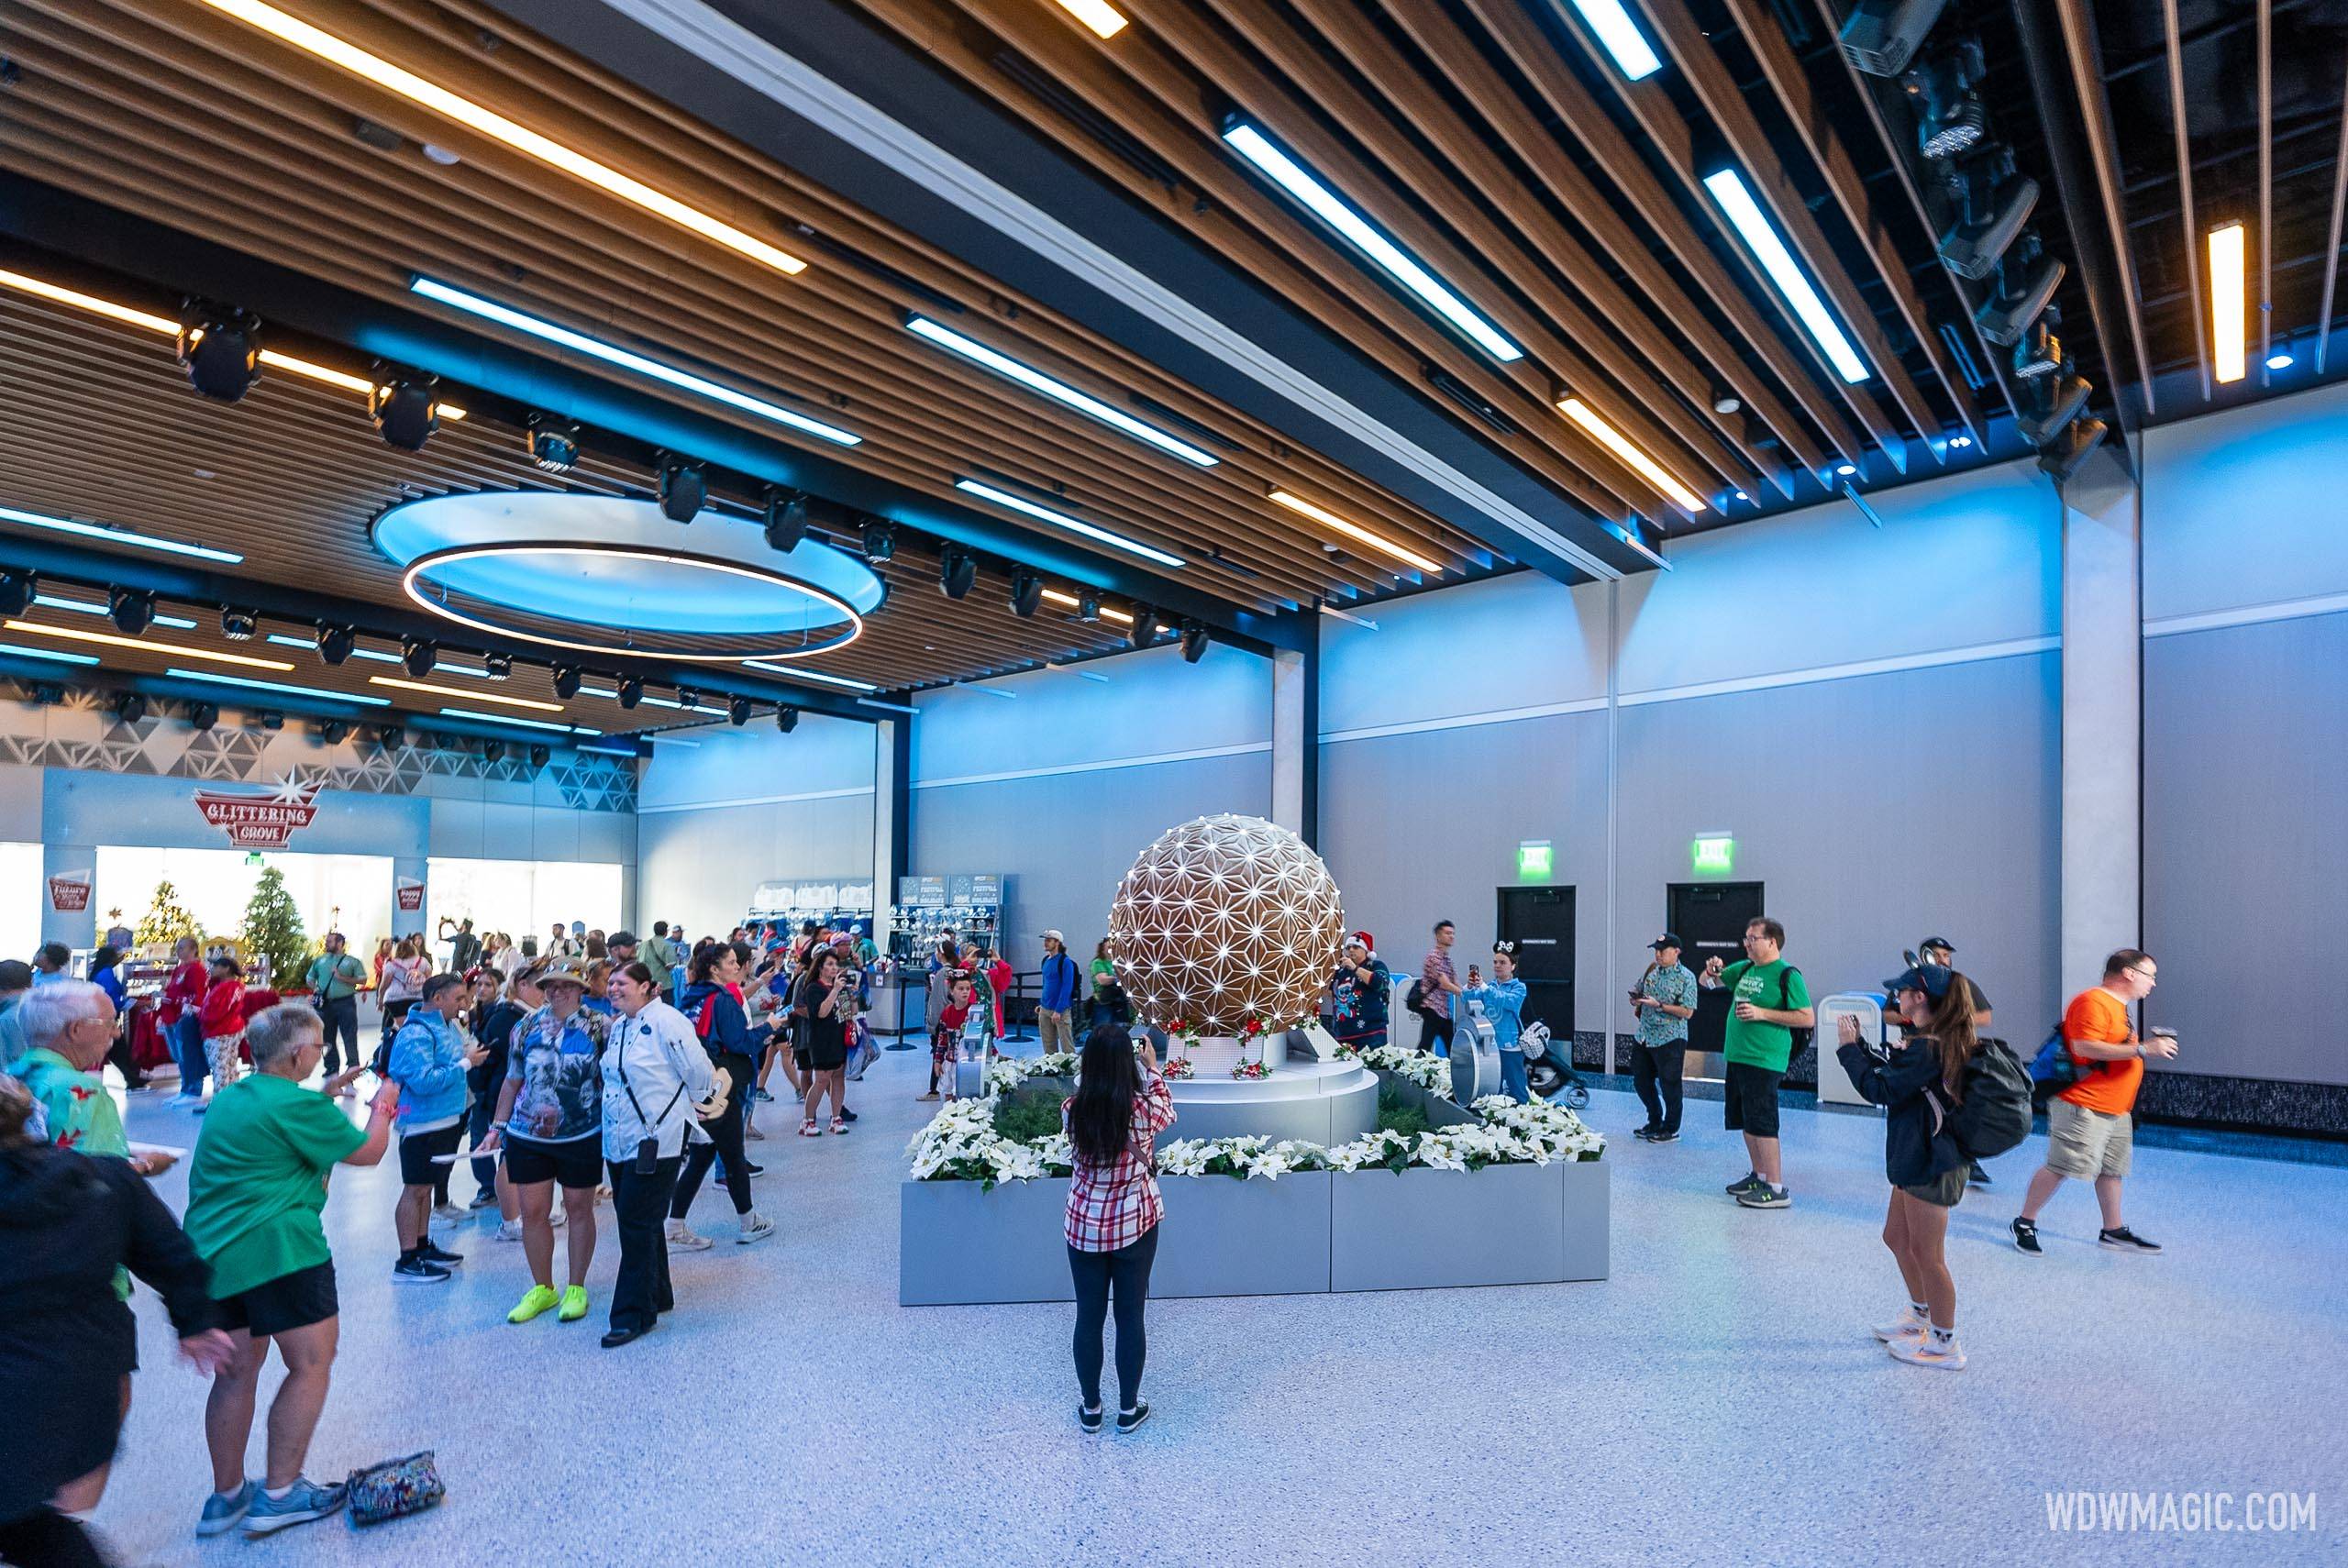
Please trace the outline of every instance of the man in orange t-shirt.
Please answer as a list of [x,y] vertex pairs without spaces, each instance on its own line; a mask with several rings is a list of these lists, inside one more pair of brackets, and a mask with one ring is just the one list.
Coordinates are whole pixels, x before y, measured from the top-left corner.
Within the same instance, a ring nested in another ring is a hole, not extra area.
[[2155,962],[2142,951],[2127,947],[2109,955],[2102,982],[2074,998],[2065,1010],[2061,1033],[2079,1073],[2077,1080],[2048,1104],[2049,1148],[2046,1162],[2032,1179],[2021,1214],[2010,1225],[2016,1246],[2030,1256],[2043,1255],[2035,1218],[2066,1176],[2094,1180],[2103,1224],[2099,1239],[2102,1245],[2127,1252],[2155,1253],[2162,1248],[2131,1231],[2122,1221],[2121,1193],[2132,1154],[2132,1112],[2148,1055],[2172,1059],[2178,1050],[2174,1037],[2159,1035],[2140,1043],[2130,1021],[2129,1007],[2150,994],[2158,978]]

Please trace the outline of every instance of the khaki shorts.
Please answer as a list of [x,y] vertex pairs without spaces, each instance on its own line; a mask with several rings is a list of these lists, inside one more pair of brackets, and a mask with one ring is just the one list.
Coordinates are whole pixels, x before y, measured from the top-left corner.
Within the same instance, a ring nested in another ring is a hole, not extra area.
[[2046,1166],[2059,1175],[2086,1180],[2102,1176],[2123,1177],[2129,1173],[2132,1151],[2132,1117],[2127,1113],[2111,1114],[2090,1110],[2058,1097],[2048,1103],[2049,1145]]

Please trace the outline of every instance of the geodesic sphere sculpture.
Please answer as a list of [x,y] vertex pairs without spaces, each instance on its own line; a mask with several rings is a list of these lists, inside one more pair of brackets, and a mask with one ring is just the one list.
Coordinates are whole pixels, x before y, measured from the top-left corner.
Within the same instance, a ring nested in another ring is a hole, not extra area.
[[1312,1018],[1339,955],[1342,919],[1340,894],[1320,857],[1294,834],[1259,817],[1224,814],[1198,819],[1167,831],[1138,856],[1119,885],[1108,923],[1117,977],[1144,1021],[1169,1031],[1186,1026],[1204,1035],[1236,1036],[1250,1017],[1267,1025]]

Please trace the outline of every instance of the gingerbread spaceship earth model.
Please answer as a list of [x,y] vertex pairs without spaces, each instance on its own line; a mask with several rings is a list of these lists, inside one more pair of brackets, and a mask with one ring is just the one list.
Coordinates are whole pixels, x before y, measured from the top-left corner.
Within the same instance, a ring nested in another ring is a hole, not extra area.
[[1342,924],[1341,896],[1321,858],[1294,834],[1258,817],[1224,814],[1193,820],[1166,832],[1139,855],[1118,887],[1109,922],[1113,963],[1121,984],[1145,1022],[1170,1031],[1187,1029],[1206,1036],[1236,1036],[1250,1018],[1266,1026],[1308,1020],[1338,957]]

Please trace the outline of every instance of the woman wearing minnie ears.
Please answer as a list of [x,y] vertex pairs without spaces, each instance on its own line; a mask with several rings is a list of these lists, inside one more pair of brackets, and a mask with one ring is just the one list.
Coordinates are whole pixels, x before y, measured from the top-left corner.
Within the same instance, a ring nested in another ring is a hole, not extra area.
[[1502,1092],[1519,1103],[1529,1103],[1531,1097],[1521,1038],[1521,1013],[1527,991],[1526,984],[1516,977],[1515,943],[1497,942],[1493,949],[1493,980],[1483,983],[1479,967],[1471,966],[1467,988],[1462,994],[1466,1000],[1480,1003],[1487,1018],[1492,1022],[1501,1056]]

